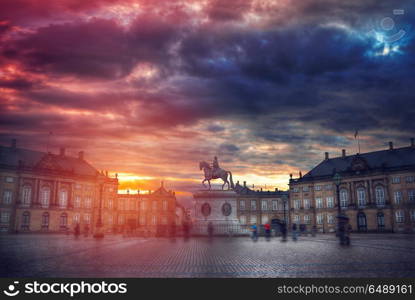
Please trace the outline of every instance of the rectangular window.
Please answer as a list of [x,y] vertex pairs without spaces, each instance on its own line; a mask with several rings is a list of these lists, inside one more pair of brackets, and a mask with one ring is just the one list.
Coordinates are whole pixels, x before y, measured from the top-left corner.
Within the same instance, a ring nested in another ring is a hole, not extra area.
[[251,200],[251,210],[256,210],[257,209],[256,200]]
[[263,216],[265,215],[261,216],[261,224],[263,225],[267,224],[269,219],[268,216]]
[[5,176],[5,182],[9,183],[13,183],[14,182],[14,178],[12,177],[7,176],[6,178]]
[[300,216],[298,215],[294,215],[294,223],[299,224],[300,222]]
[[8,224],[10,220],[10,212],[6,211],[2,211],[0,215],[0,223],[4,224]]
[[401,178],[397,176],[396,177],[392,177],[392,182],[393,184],[397,184],[401,182]]
[[327,197],[326,200],[327,208],[333,208],[334,206],[334,198],[332,197]]
[[88,198],[85,198],[85,208],[89,208],[88,209],[92,207],[92,199],[90,197],[86,197]]
[[311,224],[311,219],[310,215],[304,215],[304,223],[307,224]]
[[324,216],[322,214],[318,214],[316,217],[316,220],[317,224],[321,225],[322,223],[323,225]]
[[112,215],[109,215],[108,218],[108,223],[109,225],[113,225],[113,220],[114,220]]
[[365,189],[363,188],[358,188],[357,192],[358,204],[359,207],[364,207],[366,204],[366,196]]
[[240,200],[239,203],[240,210],[245,210],[245,200]]
[[328,184],[326,185],[325,186],[325,190],[332,190],[333,189],[333,185],[332,184]]
[[139,209],[143,210],[146,210],[147,207],[146,202],[147,201],[142,201],[140,204],[141,208]]
[[110,199],[108,201],[108,208],[111,209],[113,208],[113,201],[114,200]]
[[320,185],[316,185],[315,187],[315,191],[321,191],[322,190],[322,186]]
[[400,191],[395,191],[394,194],[394,200],[395,204],[399,205],[402,201],[402,192]]
[[152,201],[152,210],[155,211],[157,210],[157,201]]
[[317,198],[315,199],[316,203],[316,208],[323,208],[323,199],[321,198]]
[[250,219],[250,223],[252,224],[256,224],[257,222],[257,216],[255,215],[251,215]]
[[239,224],[246,225],[246,216],[242,215],[239,217],[239,221],[241,223]]
[[415,210],[411,210],[410,214],[411,216],[411,221],[414,222],[415,222]]
[[404,221],[404,212],[401,210],[397,210],[395,213],[396,218],[396,222],[399,223],[403,223]]
[[80,208],[81,206],[81,197],[79,196],[75,196],[74,203],[74,207],[76,208]]
[[299,192],[299,188],[297,187],[295,187],[292,189],[294,193],[298,193]]
[[4,190],[3,195],[3,204],[11,204],[12,202],[12,191],[10,190]]
[[415,190],[409,190],[408,193],[408,201],[411,203],[415,203]]
[[91,215],[89,214],[84,214],[84,223],[86,224],[90,224],[91,220]]
[[157,216],[153,215],[151,219],[151,224],[153,225],[157,225]]
[[276,200],[272,200],[272,210],[274,211],[278,210],[278,201]]
[[294,200],[294,208],[296,209],[300,209],[301,205],[301,200]]
[[75,185],[75,189],[82,189],[82,185],[78,183],[76,184]]
[[168,202],[165,200],[163,200],[162,205],[164,211],[167,211],[168,207]]
[[119,215],[118,218],[118,224],[120,225],[124,225],[124,221],[125,221],[124,215]]
[[303,188],[303,192],[308,192],[309,191],[309,187],[308,186],[304,186]]
[[261,203],[261,210],[264,211],[268,210],[268,201],[266,200],[262,200]]
[[80,221],[80,215],[77,213],[73,215],[73,223],[79,223]]
[[410,183],[414,182],[415,177],[413,176],[406,176],[406,183]]
[[311,201],[309,199],[305,199],[303,200],[304,202],[304,209],[310,209],[311,207]]
[[334,216],[332,215],[327,215],[327,223],[330,224],[334,224]]
[[129,209],[131,210],[135,210],[136,208],[136,203],[135,199],[130,199],[130,205]]

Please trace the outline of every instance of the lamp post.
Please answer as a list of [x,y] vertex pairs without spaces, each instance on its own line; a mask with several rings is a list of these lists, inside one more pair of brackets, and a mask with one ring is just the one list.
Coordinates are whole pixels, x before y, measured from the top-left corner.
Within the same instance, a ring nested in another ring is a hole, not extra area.
[[337,207],[338,213],[337,220],[338,218],[337,227],[337,235],[339,238],[341,243],[343,242],[343,238],[342,233],[344,232],[343,228],[340,228],[343,226],[341,218],[341,214],[340,195],[340,186],[342,182],[342,178],[340,174],[336,172],[333,178],[334,183],[336,186]]
[[99,199],[99,205],[98,216],[96,224],[96,230],[95,228],[94,238],[103,238],[104,236],[104,234],[102,230],[102,205],[103,189],[103,185],[101,182],[100,186]]

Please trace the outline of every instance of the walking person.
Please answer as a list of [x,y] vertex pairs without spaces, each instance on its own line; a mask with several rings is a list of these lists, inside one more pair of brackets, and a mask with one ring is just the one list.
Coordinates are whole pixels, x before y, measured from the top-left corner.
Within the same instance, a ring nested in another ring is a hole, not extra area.
[[76,223],[74,230],[74,235],[76,239],[79,237],[80,233],[80,228],[79,223]]
[[284,222],[281,227],[282,241],[285,242],[287,241],[287,224]]
[[295,222],[292,226],[292,237],[293,241],[296,241],[297,239],[297,225]]
[[271,227],[269,223],[266,223],[264,226],[265,232],[265,236],[267,241],[269,241],[271,236]]
[[257,229],[257,225],[255,224],[254,223],[251,227],[252,235],[252,237],[251,235],[253,241],[257,241],[258,235]]
[[312,228],[312,237],[315,237],[316,235],[317,229],[316,225],[313,225]]
[[208,234],[210,240],[213,236],[214,230],[214,228],[212,222],[210,222],[209,221],[208,226],[207,230],[208,228]]

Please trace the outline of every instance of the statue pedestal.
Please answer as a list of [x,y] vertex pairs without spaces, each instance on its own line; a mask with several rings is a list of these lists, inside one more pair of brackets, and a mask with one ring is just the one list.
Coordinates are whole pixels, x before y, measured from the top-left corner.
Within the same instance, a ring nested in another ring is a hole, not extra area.
[[201,190],[194,194],[194,214],[193,234],[208,235],[207,227],[210,222],[213,226],[214,230],[214,234],[226,234],[241,233],[242,231],[238,218],[237,211],[237,200],[238,194],[232,190]]

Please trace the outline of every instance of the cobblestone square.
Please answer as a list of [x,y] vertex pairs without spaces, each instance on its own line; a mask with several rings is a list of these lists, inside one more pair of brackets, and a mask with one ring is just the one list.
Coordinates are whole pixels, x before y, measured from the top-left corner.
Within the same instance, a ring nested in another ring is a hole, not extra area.
[[371,234],[353,235],[351,247],[339,245],[334,235],[323,235],[300,237],[298,241],[282,242],[279,237],[267,241],[261,237],[256,243],[247,237],[238,237],[232,238],[218,237],[211,240],[207,238],[174,239],[164,238],[144,238],[113,236],[107,236],[101,240],[96,240],[91,237],[76,239],[72,236],[46,235],[22,235],[0,235],[0,271],[2,277],[187,277],[415,277],[415,236],[394,234]]

